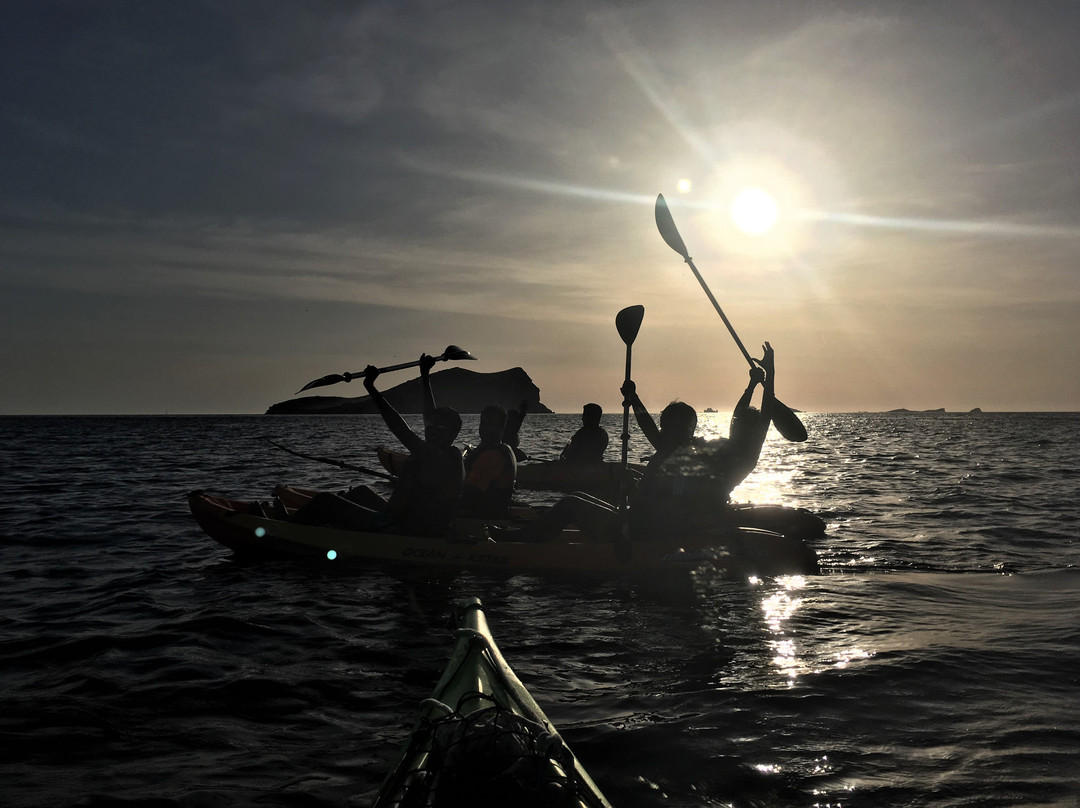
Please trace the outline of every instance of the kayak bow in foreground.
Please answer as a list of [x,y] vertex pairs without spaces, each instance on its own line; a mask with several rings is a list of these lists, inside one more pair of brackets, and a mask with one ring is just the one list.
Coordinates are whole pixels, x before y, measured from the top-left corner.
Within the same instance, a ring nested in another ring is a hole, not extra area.
[[431,697],[422,702],[420,716],[400,758],[381,788],[372,808],[397,808],[450,806],[535,808],[610,808],[610,804],[502,656],[489,629],[479,598],[473,597],[460,604],[452,656]]

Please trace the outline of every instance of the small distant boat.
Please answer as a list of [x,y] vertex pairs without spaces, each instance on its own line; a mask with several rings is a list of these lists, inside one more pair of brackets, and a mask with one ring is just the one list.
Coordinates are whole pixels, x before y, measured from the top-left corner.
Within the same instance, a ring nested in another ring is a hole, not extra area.
[[383,784],[372,808],[401,808],[427,806],[543,806],[547,808],[612,808],[607,800],[502,655],[489,628],[479,599],[472,597],[459,605],[452,655],[431,697],[421,703],[420,715],[401,756]]
[[585,541],[576,529],[565,530],[557,541],[539,542],[490,539],[486,525],[478,520],[459,520],[453,536],[442,538],[418,537],[387,533],[370,533],[327,526],[313,526],[289,520],[289,506],[279,499],[281,514],[258,503],[226,498],[195,490],[188,495],[189,509],[201,528],[211,538],[242,556],[287,557],[325,561],[396,565],[443,570],[474,570],[508,574],[581,574],[605,577],[650,577],[667,572],[681,573],[704,566],[733,577],[811,574],[818,570],[816,553],[800,538],[758,528],[733,525],[711,529],[689,537],[675,538],[659,536],[643,540]]

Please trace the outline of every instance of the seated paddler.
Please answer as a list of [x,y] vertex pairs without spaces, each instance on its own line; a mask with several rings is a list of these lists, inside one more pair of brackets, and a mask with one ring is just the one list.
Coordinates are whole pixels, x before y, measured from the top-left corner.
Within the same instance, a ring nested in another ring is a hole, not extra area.
[[566,461],[577,464],[594,464],[602,462],[609,440],[608,432],[600,425],[602,414],[602,408],[597,403],[589,403],[583,406],[582,417],[582,425],[572,437],[560,454],[560,459]]
[[[628,379],[621,389],[625,400],[633,409],[638,426],[655,450],[640,481],[630,494],[628,507],[624,512],[611,504],[580,493],[564,497],[520,534],[524,540],[554,540],[567,525],[576,525],[589,540],[612,540],[624,534],[635,540],[661,536],[683,536],[724,524],[730,493],[755,467],[770,424],[773,389],[773,349],[765,342],[763,358],[750,371],[750,381],[734,410],[728,437],[708,441],[695,436],[698,416],[694,408],[685,402],[673,401],[661,412],[659,427],[637,394],[636,384]],[[750,404],[757,386],[764,387],[760,411]]]
[[494,404],[484,408],[480,415],[479,424],[480,444],[466,452],[463,459],[465,474],[461,511],[464,516],[485,519],[508,519],[516,480],[517,461],[514,451],[503,439],[508,412],[502,407]]
[[461,500],[464,474],[461,452],[453,445],[461,429],[461,418],[454,409],[436,406],[429,375],[436,359],[424,353],[420,359],[420,375],[422,388],[424,436],[417,435],[374,385],[380,371],[372,365],[365,369],[364,385],[388,427],[410,454],[387,501],[368,486],[357,487],[343,495],[325,492],[317,495],[295,513],[293,520],[308,524],[325,524],[356,530],[433,537],[441,537],[448,533]]
[[[680,402],[669,404],[662,414],[660,428],[650,425],[651,417],[638,397],[632,382],[624,387],[624,393],[634,409],[637,422],[656,451],[631,499],[629,522],[631,536],[646,537],[663,531],[683,535],[724,524],[731,493],[755,468],[771,422],[774,384],[774,351],[766,341],[762,358],[750,369],[748,385],[734,408],[727,438],[705,440],[694,436],[698,417],[693,408]],[[763,389],[760,410],[751,405],[757,386]]]

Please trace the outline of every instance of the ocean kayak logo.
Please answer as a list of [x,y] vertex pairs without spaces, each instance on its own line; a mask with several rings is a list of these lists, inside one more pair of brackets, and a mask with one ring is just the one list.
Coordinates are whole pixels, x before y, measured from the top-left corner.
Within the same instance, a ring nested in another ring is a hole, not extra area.
[[415,561],[422,561],[452,564],[463,564],[483,566],[508,566],[509,558],[503,555],[491,553],[459,551],[450,551],[436,548],[407,546],[401,549],[401,557]]

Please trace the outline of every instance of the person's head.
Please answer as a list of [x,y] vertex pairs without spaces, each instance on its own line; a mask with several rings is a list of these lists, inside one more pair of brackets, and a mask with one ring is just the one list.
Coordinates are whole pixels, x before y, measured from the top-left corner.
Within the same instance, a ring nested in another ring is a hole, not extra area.
[[507,419],[507,412],[502,406],[492,404],[484,408],[480,414],[479,427],[479,432],[481,443],[496,444],[501,442]]
[[697,419],[696,411],[686,402],[673,401],[661,412],[660,421],[661,439],[665,446],[675,448],[686,445],[690,443],[696,429]]
[[589,403],[583,406],[582,419],[583,424],[587,426],[594,426],[599,424],[602,416],[602,409],[600,405],[593,403]]
[[761,433],[762,419],[762,413],[755,407],[748,407],[743,413],[733,416],[729,428],[729,438],[732,442],[741,443],[753,441],[757,439]]
[[454,409],[447,407],[436,407],[425,421],[425,433],[427,438],[439,445],[448,446],[453,444],[459,434],[462,422],[460,416]]

